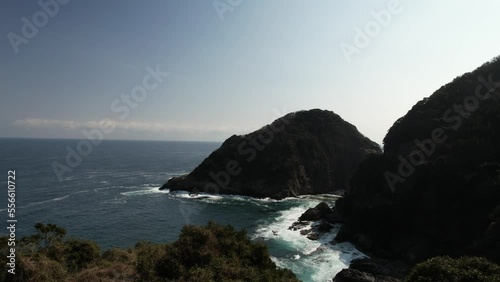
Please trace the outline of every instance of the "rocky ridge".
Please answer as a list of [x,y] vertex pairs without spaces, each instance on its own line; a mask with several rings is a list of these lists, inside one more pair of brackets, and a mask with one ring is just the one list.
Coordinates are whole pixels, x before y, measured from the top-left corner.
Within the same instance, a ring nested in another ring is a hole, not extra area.
[[271,197],[276,199],[307,194],[322,194],[337,190],[348,190],[351,177],[362,160],[369,154],[380,154],[381,150],[379,146],[361,134],[356,128],[331,111],[315,110],[301,111],[289,114],[254,132],[241,136],[233,135],[189,174],[170,179],[161,189],[186,190],[193,193],[199,192],[242,195],[257,197]]

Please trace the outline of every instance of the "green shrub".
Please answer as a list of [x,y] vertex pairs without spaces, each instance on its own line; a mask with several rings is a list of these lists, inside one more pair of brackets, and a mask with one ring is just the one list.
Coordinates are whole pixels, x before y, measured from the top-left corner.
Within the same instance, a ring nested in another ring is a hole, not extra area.
[[[138,272],[142,280],[155,281],[159,280],[176,281],[298,281],[292,271],[278,269],[269,256],[267,248],[264,244],[252,242],[246,235],[246,231],[236,231],[230,226],[225,226],[210,222],[206,227],[200,227],[187,225],[183,227],[178,241],[163,247],[164,254],[150,249],[145,253],[138,251],[138,262],[144,261],[144,254],[155,254],[148,256],[150,265],[144,268],[144,263],[138,265]],[[154,273],[150,272],[154,268]],[[149,270],[145,273],[144,269]]]
[[34,256],[28,256],[19,254],[16,267],[16,272],[15,276],[11,277],[12,281],[64,281],[68,274],[66,269],[62,264],[47,257],[42,255]]
[[100,257],[100,248],[95,242],[87,240],[80,240],[72,239],[65,242],[65,251],[66,255],[65,259],[67,267],[70,272],[76,272],[81,270],[87,267],[91,264],[98,261]]
[[438,281],[461,282],[500,282],[500,266],[489,261],[483,258],[471,257],[463,257],[456,260],[446,256],[444,257],[436,257],[428,260],[415,266],[406,279],[407,282],[433,282]]
[[106,282],[129,281],[137,281],[137,276],[135,266],[128,263],[109,263],[109,262],[102,265],[87,268],[81,271],[76,274],[72,278],[67,280],[67,282],[86,282],[93,281]]
[[134,250],[137,256],[137,260],[136,269],[139,276],[139,281],[158,281],[157,272],[157,266],[160,260],[165,257],[166,253],[165,249],[166,247],[165,245],[150,243],[152,242],[140,242],[136,244],[136,245]]
[[[93,281],[146,281],[150,282],[161,281],[298,281],[293,273],[288,270],[278,269],[269,256],[267,248],[264,244],[252,242],[247,236],[245,231],[235,231],[233,227],[220,225],[211,222],[205,227],[187,226],[183,227],[179,240],[168,244],[159,244],[148,242],[139,242],[132,250],[110,249],[101,255],[99,247],[94,241],[65,238],[66,232],[63,228],[50,224],[36,224],[36,234],[20,239],[16,256],[18,260],[16,276],[8,277],[0,274],[0,281],[64,281],[68,282]],[[7,237],[0,237],[0,250],[6,253]],[[0,257],[0,262],[6,263],[5,258]]]
[[34,226],[38,234],[33,234],[30,238],[34,241],[39,241],[42,245],[42,247],[47,248],[51,246],[54,242],[59,242],[63,239],[66,234],[66,230],[63,228],[53,224],[48,224],[46,225],[42,223],[38,223]]
[[132,251],[133,250],[127,250],[115,248],[113,248],[106,251],[102,254],[102,259],[103,259],[109,262],[111,262],[130,263],[134,261],[134,255]]

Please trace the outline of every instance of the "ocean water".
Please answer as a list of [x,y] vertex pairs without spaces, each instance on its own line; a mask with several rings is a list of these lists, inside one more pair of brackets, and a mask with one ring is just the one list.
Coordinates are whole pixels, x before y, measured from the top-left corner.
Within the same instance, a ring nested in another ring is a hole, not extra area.
[[[305,196],[277,201],[269,199],[255,199],[241,196],[207,195],[191,196],[185,192],[160,191],[159,187],[171,177],[189,172],[214,150],[219,147],[221,143],[144,141],[104,141],[93,149],[90,155],[82,158],[81,163],[70,172],[65,172],[60,181],[54,172],[52,165],[55,161],[66,165],[67,147],[76,148],[79,140],[25,139],[0,139],[0,173],[4,173],[2,184],[6,193],[1,193],[0,214],[7,221],[7,170],[16,170],[16,212],[18,237],[32,233],[36,222],[53,223],[66,228],[70,236],[94,240],[104,249],[112,247],[133,247],[137,241],[171,242],[177,239],[183,224],[203,225],[212,220],[224,224],[230,224],[239,229],[245,228],[252,239],[263,241],[268,245],[272,258],[279,267],[290,268],[302,281],[331,281],[335,274],[349,265],[350,260],[365,256],[348,243],[330,245],[338,230],[339,226],[316,241],[311,241],[297,231],[287,229],[307,209],[324,200],[333,204],[335,198],[328,195]],[[0,235],[6,235],[5,228],[1,228]]]

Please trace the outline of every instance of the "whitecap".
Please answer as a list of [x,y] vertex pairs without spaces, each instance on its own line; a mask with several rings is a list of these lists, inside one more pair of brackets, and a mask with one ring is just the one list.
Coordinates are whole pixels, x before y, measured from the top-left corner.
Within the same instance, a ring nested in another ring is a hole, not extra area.
[[185,199],[194,199],[206,201],[213,202],[224,199],[225,198],[221,195],[216,194],[198,193],[192,193],[185,191],[175,191],[171,193],[171,196],[178,198]]
[[[308,281],[331,281],[335,274],[347,267],[353,259],[367,257],[359,251],[350,243],[332,244],[332,243],[341,225],[335,225],[331,232],[324,234],[316,241],[309,240],[306,236],[300,234],[300,230],[291,230],[288,229],[293,223],[297,221],[301,214],[311,207],[315,206],[320,198],[315,201],[299,202],[297,206],[279,212],[277,218],[260,225],[253,236],[253,239],[269,241],[269,243],[280,245],[280,249],[286,250],[283,255],[272,257],[272,260],[281,268],[287,268],[293,271],[301,280]],[[311,228],[312,224],[308,224],[301,230]]]
[[100,204],[126,204],[127,202],[126,197],[116,197],[114,198],[103,202]]
[[167,189],[168,190],[160,190],[160,187],[153,187],[155,188],[137,190],[133,191],[123,192],[119,195],[128,196],[148,195],[155,194],[167,194],[171,192]]
[[30,203],[24,206],[20,206],[17,208],[26,208],[39,205],[46,204],[51,202],[60,201],[68,198],[68,197],[72,195],[70,194],[60,197],[58,197],[51,199],[43,201]]

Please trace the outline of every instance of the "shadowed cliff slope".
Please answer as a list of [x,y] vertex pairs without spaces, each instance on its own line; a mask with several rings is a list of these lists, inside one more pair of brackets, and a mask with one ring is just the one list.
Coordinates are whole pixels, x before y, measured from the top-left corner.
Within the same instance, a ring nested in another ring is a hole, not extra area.
[[185,190],[193,192],[203,192],[279,198],[304,194],[315,194],[348,189],[351,176],[362,160],[368,153],[380,153],[380,147],[358,132],[357,128],[332,112],[315,109],[291,113],[256,131],[243,136],[234,135],[228,139],[190,174],[170,179],[162,188],[174,190]]
[[364,250],[382,256],[402,258],[415,262],[440,254],[459,255],[475,255],[484,256],[496,262],[500,262],[500,59],[492,61],[442,87],[431,96],[420,101],[403,117],[396,122],[385,137],[385,154],[366,158],[353,178],[351,189],[344,198],[337,202],[337,209],[348,221],[337,237],[338,241],[351,240]]

